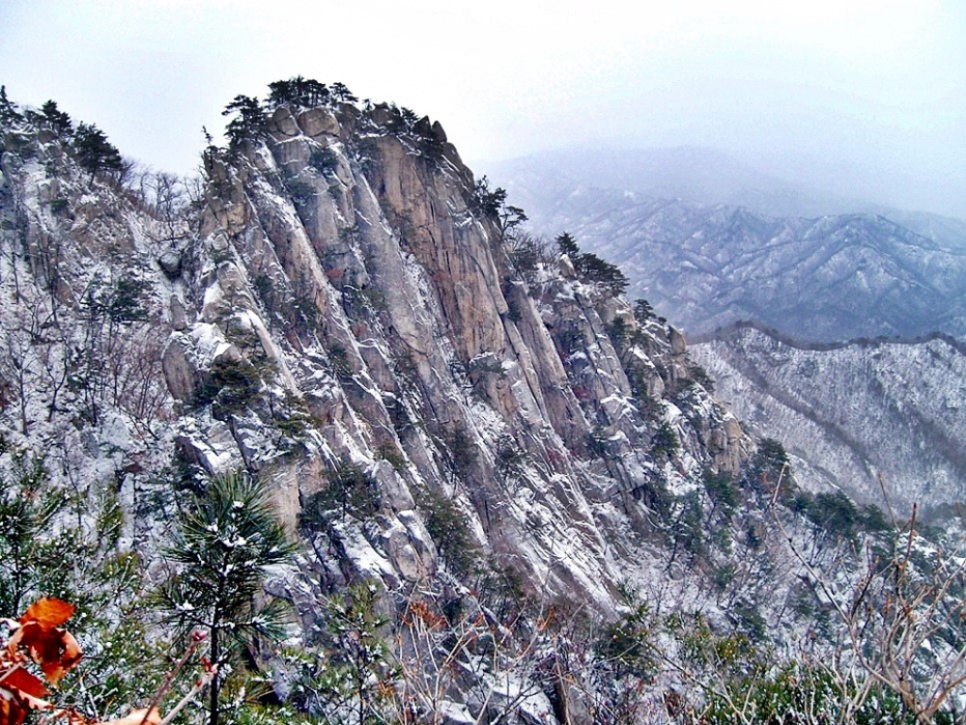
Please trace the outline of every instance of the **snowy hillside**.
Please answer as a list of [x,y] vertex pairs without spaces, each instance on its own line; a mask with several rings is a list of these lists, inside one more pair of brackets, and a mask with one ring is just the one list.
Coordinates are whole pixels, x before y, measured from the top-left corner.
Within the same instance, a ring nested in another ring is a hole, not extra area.
[[940,337],[917,343],[869,341],[829,346],[810,346],[776,338],[760,330],[747,326],[729,330],[691,348],[691,353],[716,381],[717,393],[746,423],[782,441],[795,460],[799,482],[816,489],[833,487],[881,504],[880,473],[893,504],[905,512],[916,501],[928,510],[966,499],[966,462],[961,443],[966,435],[966,358],[962,347]]
[[[336,101],[320,106],[280,105],[226,150],[206,150],[206,187],[165,199],[170,179],[146,177],[147,192],[126,191],[105,169],[91,175],[80,169],[62,130],[45,117],[15,118],[6,134],[3,173],[3,431],[9,442],[47,452],[49,467],[92,489],[114,485],[135,513],[144,499],[166,501],[165,477],[177,485],[242,468],[268,482],[279,510],[294,531],[309,502],[323,500],[346,471],[357,471],[371,491],[364,506],[317,530],[332,558],[319,561],[329,585],[372,575],[391,587],[459,566],[429,530],[427,507],[441,496],[468,536],[467,545],[494,556],[547,599],[575,595],[605,612],[613,609],[618,581],[649,578],[670,554],[661,542],[666,514],[689,506],[708,471],[739,477],[754,448],[735,419],[690,378],[683,337],[656,319],[636,319],[629,305],[590,279],[558,272],[556,258],[531,263],[525,277],[501,244],[493,193],[476,183],[439,126],[384,105],[362,109]],[[135,546],[149,546],[154,521],[134,515],[128,527]]]
[[[266,101],[239,95],[227,108],[229,146],[203,150],[204,177],[195,183],[161,174],[132,175],[104,134],[49,105],[21,110],[0,93],[0,512],[0,616],[18,618],[26,602],[52,592],[78,601],[77,634],[92,663],[67,696],[96,723],[151,699],[151,690],[202,627],[211,659],[202,661],[211,724],[244,711],[250,722],[418,722],[463,723],[683,722],[677,714],[716,707],[708,682],[742,691],[752,662],[766,678],[800,655],[788,643],[831,649],[853,623],[829,621],[839,605],[865,573],[865,547],[893,545],[879,511],[799,488],[780,444],[750,438],[735,415],[716,400],[677,327],[619,296],[622,276],[611,263],[571,243],[565,250],[536,245],[510,222],[519,214],[502,191],[474,178],[438,124],[396,105],[356,101],[345,87],[297,78],[273,83]],[[939,680],[947,674],[935,659],[955,656],[955,634],[913,652]],[[856,693],[881,715],[876,689]],[[250,516],[263,521],[254,533],[240,527]],[[274,629],[260,606],[277,605]]]

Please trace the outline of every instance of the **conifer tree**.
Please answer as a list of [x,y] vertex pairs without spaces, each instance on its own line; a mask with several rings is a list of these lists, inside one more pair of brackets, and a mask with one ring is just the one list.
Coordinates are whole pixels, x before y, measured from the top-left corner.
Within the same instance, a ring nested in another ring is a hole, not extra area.
[[73,129],[73,125],[69,115],[59,109],[55,101],[49,99],[41,108],[45,124],[61,138],[65,138],[70,134]]
[[488,178],[484,175],[481,179],[477,180],[473,191],[473,195],[471,199],[471,205],[473,209],[484,216],[493,217],[497,217],[502,206],[506,202],[507,191],[499,187],[491,192]]
[[566,254],[572,258],[579,254],[579,247],[575,239],[568,233],[565,232],[556,238],[556,240],[560,254]]
[[347,103],[355,103],[359,99],[349,90],[347,86],[340,82],[337,82],[332,85],[331,91],[332,95],[340,101]]
[[269,84],[269,88],[270,92],[267,100],[270,107],[277,107],[285,104],[297,102],[295,83],[295,79],[289,79],[276,81]]
[[[261,636],[272,638],[278,636],[282,610],[277,599],[258,605],[255,600],[260,591],[267,567],[286,561],[292,550],[281,524],[275,519],[262,484],[242,472],[212,479],[205,492],[183,507],[177,519],[173,542],[164,552],[168,560],[180,565],[180,572],[166,583],[161,592],[162,602],[170,617],[185,634],[197,628],[207,633],[211,663],[223,669],[234,654]],[[218,725],[220,712],[219,697],[225,674],[219,673],[212,682],[209,696],[208,725]]]
[[79,164],[90,173],[92,181],[95,174],[100,171],[108,171],[121,172],[124,168],[124,164],[118,149],[109,142],[105,133],[92,124],[80,122],[74,134],[73,145],[76,151]]
[[635,301],[633,307],[633,313],[636,320],[640,325],[644,325],[650,319],[655,316],[653,308],[649,302],[646,299],[640,298]]
[[[28,455],[24,450],[11,450],[9,469],[0,470],[0,617],[16,617],[33,596],[53,593],[64,595],[62,588],[56,585],[63,579],[63,541],[48,535],[54,519],[66,506],[67,499],[49,486],[49,474],[41,459]],[[0,436],[0,454],[9,446]]]
[[[229,139],[229,148],[234,152],[245,140],[256,141],[265,136],[267,128],[267,121],[264,110],[258,99],[243,95],[238,95],[227,105],[222,114],[226,116],[236,114],[227,125],[226,132]],[[288,88],[285,93],[298,92]],[[291,81],[292,85],[297,81]]]
[[22,118],[17,109],[16,105],[8,98],[5,86],[0,85],[0,122],[5,123],[11,123]]

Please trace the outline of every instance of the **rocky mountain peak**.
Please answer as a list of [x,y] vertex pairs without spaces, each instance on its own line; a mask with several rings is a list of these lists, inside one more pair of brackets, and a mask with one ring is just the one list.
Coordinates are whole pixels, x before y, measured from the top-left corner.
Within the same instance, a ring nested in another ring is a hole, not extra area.
[[[556,259],[546,251],[523,274],[498,218],[494,192],[476,183],[439,125],[395,105],[277,103],[226,149],[207,149],[202,193],[174,210],[101,172],[85,178],[71,143],[24,117],[5,127],[3,167],[8,310],[22,310],[23,286],[63,319],[80,324],[95,280],[138,281],[138,319],[111,329],[111,348],[99,351],[124,369],[134,333],[155,339],[151,370],[142,372],[159,399],[154,419],[137,422],[118,400],[94,396],[99,416],[80,425],[96,437],[108,412],[130,444],[114,454],[120,471],[152,449],[142,475],[124,474],[119,485],[136,498],[150,469],[167,459],[211,475],[242,467],[268,479],[290,527],[304,520],[306,504],[331,489],[334,472],[353,465],[372,481],[373,502],[317,532],[343,553],[325,565],[335,579],[377,575],[389,584],[429,575],[447,561],[419,503],[429,496],[444,496],[458,512],[479,551],[513,565],[530,585],[549,598],[573,591],[609,609],[616,581],[629,575],[612,528],[617,520],[641,532],[659,525],[645,501],[698,487],[706,469],[738,473],[753,447],[734,419],[693,382],[682,335],[654,319],[637,320],[628,305],[588,279],[558,277]],[[48,435],[79,401],[73,390],[53,404],[42,374],[26,370],[18,398],[4,407],[6,417],[23,408],[25,441]],[[45,351],[65,367],[73,341],[65,339]],[[652,451],[658,430],[676,442],[659,456]],[[97,470],[99,456],[86,453],[87,465]],[[17,252],[20,237],[33,252]]]
[[[713,394],[713,381],[693,359],[684,335],[640,298],[632,303],[620,296],[629,282],[620,269],[564,234],[553,245],[520,231],[523,212],[463,164],[438,123],[392,104],[358,103],[346,90],[299,78],[273,84],[267,101],[240,96],[229,104],[228,145],[203,150],[204,177],[194,182],[161,174],[133,173],[101,133],[53,113],[0,107],[0,472],[15,469],[28,453],[44,464],[52,486],[79,502],[112,502],[112,551],[145,561],[144,578],[165,579],[171,527],[188,501],[215,499],[217,482],[254,480],[268,492],[297,552],[293,560],[272,570],[263,588],[288,601],[297,640],[308,648],[337,609],[357,595],[403,637],[408,607],[418,605],[437,632],[466,607],[510,648],[544,633],[554,611],[596,627],[621,619],[597,641],[603,649],[652,607],[661,616],[695,612],[696,622],[745,641],[764,640],[811,616],[809,607],[833,605],[805,581],[788,541],[810,547],[810,566],[838,566],[839,545],[881,519],[841,498],[822,499],[798,488],[783,447],[771,439],[756,444]],[[527,696],[500,691],[493,674],[477,670],[451,685],[437,711],[475,713],[453,722],[497,721],[512,709],[518,721],[569,720],[567,701],[589,716],[617,658],[593,665],[586,693],[557,676],[549,693],[543,653],[540,660],[502,657],[500,674],[526,684]],[[540,615],[505,625],[498,612],[519,611],[534,602]],[[80,525],[96,531],[95,513],[80,511]],[[852,515],[829,521],[828,510]]]

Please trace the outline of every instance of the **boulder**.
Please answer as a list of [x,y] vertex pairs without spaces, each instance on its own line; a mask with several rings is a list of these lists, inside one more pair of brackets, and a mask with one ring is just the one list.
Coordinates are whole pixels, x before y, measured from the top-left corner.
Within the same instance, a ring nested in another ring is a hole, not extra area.
[[326,109],[320,108],[314,108],[302,112],[298,117],[298,123],[305,135],[315,140],[325,136],[338,136],[341,131],[339,122],[333,114]]
[[183,303],[178,295],[172,295],[169,302],[170,319],[171,325],[174,330],[180,332],[188,328],[188,323],[185,308]]
[[677,329],[672,326],[669,326],[669,343],[670,341],[672,355],[677,356],[684,355],[686,352],[686,341],[684,335]]
[[191,361],[190,350],[191,346],[189,338],[181,333],[172,335],[162,354],[162,368],[167,386],[172,396],[183,402],[190,401],[200,380],[198,373]]
[[300,131],[297,123],[290,110],[284,106],[276,108],[269,123],[269,130],[276,135],[291,137],[299,135]]
[[568,255],[564,254],[560,256],[558,263],[558,268],[561,275],[567,279],[575,279],[577,275],[575,267],[572,261]]
[[441,143],[446,143],[448,139],[446,134],[442,126],[439,121],[435,121],[432,125],[432,129],[433,138],[437,141]]
[[160,268],[168,278],[174,280],[180,276],[182,267],[182,259],[180,254],[174,251],[167,251],[159,257],[158,262]]

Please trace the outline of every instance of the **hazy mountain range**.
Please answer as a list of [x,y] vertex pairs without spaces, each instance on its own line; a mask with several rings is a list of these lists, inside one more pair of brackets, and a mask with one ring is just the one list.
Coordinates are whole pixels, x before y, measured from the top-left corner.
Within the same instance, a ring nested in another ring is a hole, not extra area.
[[511,198],[525,207],[532,220],[539,226],[546,226],[556,207],[577,187],[633,192],[637,198],[678,199],[713,205],[740,206],[763,215],[775,217],[814,217],[842,214],[865,214],[880,215],[945,247],[960,248],[966,246],[966,223],[961,219],[913,210],[902,209],[866,200],[857,189],[855,197],[846,197],[760,171],[714,149],[703,147],[682,146],[667,148],[617,150],[581,148],[539,153],[501,162],[484,162],[479,166],[488,171],[495,182],[509,189]]
[[[682,148],[652,151],[555,153],[531,156],[502,165],[493,181],[507,185],[512,200],[525,208],[535,229],[550,236],[567,229],[586,247],[619,264],[631,280],[629,296],[647,297],[658,311],[702,341],[691,352],[716,381],[718,395],[755,431],[779,438],[791,453],[800,482],[812,489],[839,488],[868,499],[881,500],[879,473],[900,509],[915,501],[937,503],[963,500],[966,469],[959,448],[966,376],[962,347],[945,338],[912,339],[938,330],[961,338],[966,332],[966,226],[959,220],[889,208],[819,192],[756,171],[708,149]],[[737,320],[752,320],[755,326],[729,327]]]
[[800,338],[829,341],[861,337],[922,335],[937,330],[960,336],[966,334],[966,225],[954,219],[881,208],[802,189],[738,165],[722,155],[686,147],[663,152],[537,155],[502,165],[494,181],[505,184],[514,203],[524,206],[534,230],[550,235],[569,230],[583,246],[617,263],[631,280],[628,296],[647,298],[657,310],[690,333],[706,332],[738,320],[754,320]]

